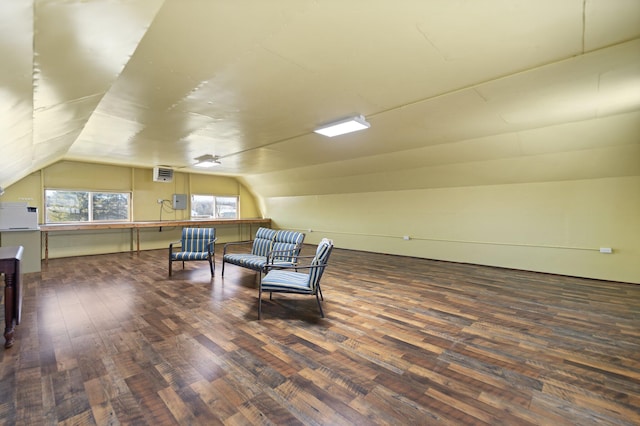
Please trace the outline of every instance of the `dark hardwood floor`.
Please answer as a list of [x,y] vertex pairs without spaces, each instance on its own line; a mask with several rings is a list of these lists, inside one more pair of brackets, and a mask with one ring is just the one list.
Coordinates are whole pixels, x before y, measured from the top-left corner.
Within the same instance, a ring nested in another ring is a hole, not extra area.
[[591,280],[335,249],[323,281],[325,319],[321,319],[313,297],[278,295],[263,304],[263,320],[257,321],[256,274],[228,264],[222,280],[219,262],[212,280],[206,262],[191,262],[168,278],[166,250],[49,260],[41,274],[28,274],[24,280],[23,316],[13,348],[0,351],[0,423],[10,425],[92,424],[105,425],[233,425],[256,424],[295,425],[385,424],[640,425],[640,285]]

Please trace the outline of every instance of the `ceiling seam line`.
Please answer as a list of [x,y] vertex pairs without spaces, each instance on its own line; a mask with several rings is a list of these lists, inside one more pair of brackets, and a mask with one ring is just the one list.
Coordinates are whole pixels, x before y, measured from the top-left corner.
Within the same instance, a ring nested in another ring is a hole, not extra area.
[[586,25],[586,8],[587,0],[583,0],[582,11],[582,41],[581,39],[582,45],[582,54],[586,53],[585,52],[585,45]]
[[[398,110],[425,102],[435,100],[440,98],[472,89],[476,89],[485,84],[496,82],[512,77],[520,75],[548,66],[558,64],[575,59],[578,57],[597,52],[617,45],[621,45],[630,41],[616,43],[610,46],[605,46],[595,50],[564,58],[556,61],[543,64],[509,74],[499,76],[495,78],[475,83],[453,90],[434,95],[429,97],[420,99],[404,104],[381,110],[371,114],[366,114],[367,118],[378,116],[382,114]],[[312,134],[313,130],[274,141],[261,145],[249,148],[222,156],[219,156],[220,159],[226,158],[285,142],[304,136]]]

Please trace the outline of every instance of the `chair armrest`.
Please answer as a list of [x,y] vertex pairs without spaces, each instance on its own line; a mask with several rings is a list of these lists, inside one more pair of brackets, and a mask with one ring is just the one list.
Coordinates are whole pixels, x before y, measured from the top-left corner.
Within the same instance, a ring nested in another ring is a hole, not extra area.
[[223,251],[223,255],[226,254],[227,250],[228,247],[232,246],[236,246],[249,244],[253,244],[253,240],[249,240],[245,241],[229,242],[225,243]]
[[291,256],[289,257],[295,257],[296,259],[313,258],[316,256],[312,255],[303,255],[305,256],[299,255],[295,255],[296,249],[289,249],[287,250],[273,250],[269,252],[268,257],[275,257],[274,255],[277,253],[293,253],[289,255]]
[[276,256],[283,257],[288,257],[293,258],[292,263],[296,264],[298,259],[308,257],[312,258],[315,256],[304,256],[296,255],[296,251],[298,254],[300,249],[297,247],[293,247],[295,248],[283,250],[271,250],[267,255],[267,266],[269,263],[273,264]]
[[169,251],[173,251],[173,246],[175,245],[179,245],[181,246],[182,241],[174,241],[169,244]]
[[[290,255],[295,258],[290,265],[282,264],[278,264],[274,263],[275,260],[273,256],[269,256],[266,263],[264,268],[266,273],[271,269],[303,269],[311,267],[316,267],[311,265],[301,266],[298,262],[302,259],[313,259],[316,255],[312,255],[300,256],[301,255],[296,256]],[[274,251],[271,253],[283,252],[290,253],[294,250],[283,250],[279,251]]]
[[[294,270],[297,272],[300,270],[310,270],[328,266],[324,264],[310,265],[312,264],[304,265],[295,264],[291,265],[277,265],[271,264],[273,265],[265,265],[265,273],[267,273],[271,270]],[[313,256],[304,256],[307,257],[315,257]]]
[[217,237],[208,242],[207,245],[207,249],[210,254],[214,253],[215,247],[215,242],[217,241]]

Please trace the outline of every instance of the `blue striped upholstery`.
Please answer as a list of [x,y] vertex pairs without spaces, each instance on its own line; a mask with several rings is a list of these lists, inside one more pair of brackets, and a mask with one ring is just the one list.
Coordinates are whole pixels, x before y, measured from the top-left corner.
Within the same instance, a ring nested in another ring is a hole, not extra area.
[[233,263],[239,266],[255,270],[261,270],[265,263],[266,256],[255,255],[250,253],[244,254],[245,253],[232,254],[234,255],[229,254],[228,256],[233,259]]
[[266,275],[263,279],[261,285],[263,291],[270,291],[285,292],[291,290],[294,292],[299,293],[312,294],[313,290],[310,285],[309,274],[300,272],[280,270],[273,270]]
[[171,276],[172,270],[172,261],[209,260],[212,276],[214,267],[212,258],[214,254],[215,234],[215,228],[183,228],[181,238],[179,251],[174,251],[172,242],[169,248],[169,273]]
[[293,293],[315,295],[317,300],[321,315],[324,317],[318,294],[321,294],[320,285],[320,280],[327,265],[333,246],[333,241],[325,238],[319,243],[314,257],[309,266],[296,265],[298,270],[306,270],[306,273],[301,271],[273,269],[269,271],[261,281],[259,295],[259,319],[261,316],[261,306],[262,292]]
[[271,249],[272,249],[272,245],[278,231],[266,228],[259,228],[254,239],[251,253],[254,255],[266,257]]
[[279,242],[292,244],[296,244],[300,243],[304,235],[295,231],[291,231],[281,230],[277,232],[276,241]]
[[207,260],[209,255],[207,252],[177,252],[172,254],[172,259],[175,260],[182,260],[186,261],[191,260]]
[[323,273],[328,260],[333,243],[332,241],[325,238],[320,243],[317,248],[315,256],[310,264],[313,266],[324,265],[317,268],[311,268],[309,275],[310,286],[315,289],[317,286]]
[[201,255],[207,255],[210,248],[209,245],[215,236],[215,228],[183,228],[181,240],[182,249],[177,258],[184,257],[187,259],[195,259],[197,258],[202,259]]
[[[299,252],[305,235],[301,233],[292,231],[278,231],[273,246],[273,251],[284,252],[276,255],[275,254],[274,261],[295,262],[295,257]],[[295,251],[296,247],[299,250]],[[286,253],[287,250],[290,253]]]
[[301,232],[281,230],[278,231],[267,228],[259,228],[256,233],[252,246],[251,253],[224,253],[223,258],[223,275],[224,273],[224,264],[227,263],[257,271],[264,271],[268,258],[270,252],[276,250],[287,250],[288,252],[274,257],[273,262],[277,265],[291,265],[299,254],[305,235]]

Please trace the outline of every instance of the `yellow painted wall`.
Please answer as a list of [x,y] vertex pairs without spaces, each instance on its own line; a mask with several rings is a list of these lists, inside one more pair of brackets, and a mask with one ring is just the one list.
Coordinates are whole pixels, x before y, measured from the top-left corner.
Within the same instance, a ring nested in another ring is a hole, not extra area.
[[43,193],[41,183],[41,172],[39,171],[31,174],[7,188],[4,195],[0,198],[0,202],[25,202],[32,207],[37,207],[39,212],[42,211]]
[[[305,242],[316,243],[324,236],[334,239],[336,247],[545,272],[617,281],[640,283],[640,176],[583,180],[449,188],[265,198],[265,215],[274,218],[274,227],[305,230],[308,234]],[[600,254],[599,247],[612,247],[614,254]],[[405,241],[402,236],[410,236],[411,240]]]
[[[174,172],[173,182],[154,182],[152,178],[152,170],[148,169],[67,161],[61,161],[28,176],[7,188],[0,202],[24,201],[30,206],[38,207],[40,223],[44,223],[43,195],[45,189],[126,191],[132,192],[132,221],[184,220],[189,219],[191,209],[174,210],[170,207],[173,194],[186,194],[188,204],[192,193],[218,195],[232,195],[240,197],[240,218],[263,217],[252,194],[234,177],[192,174],[179,172]],[[49,258],[128,251],[132,249],[132,230],[127,230],[49,232]],[[164,226],[161,230],[157,228],[140,229],[141,250],[167,248],[169,243],[180,238],[181,228]],[[218,225],[216,229],[219,243],[247,239],[249,235],[245,227],[237,225]],[[158,199],[167,200],[162,204],[158,204]]]
[[[617,281],[640,283],[640,176],[499,185],[491,185],[318,195],[256,198],[241,181],[228,177],[175,173],[173,183],[152,182],[151,170],[125,167],[88,165],[83,163],[62,162],[28,176],[7,189],[2,201],[26,201],[42,213],[42,184],[68,189],[124,189],[131,184],[134,195],[134,221],[159,220],[158,198],[170,200],[173,193],[209,193],[219,195],[240,194],[241,217],[272,217],[274,228],[302,230],[307,233],[306,242],[313,244],[326,236],[334,239],[337,247],[586,277]],[[50,257],[81,255],[130,250],[131,244],[130,231],[93,232],[51,236]],[[179,230],[166,228],[161,232],[152,228],[141,232],[142,249],[163,248],[178,237]],[[220,242],[250,238],[239,226],[218,228]],[[164,211],[163,220],[188,218],[188,211]],[[600,254],[599,247],[613,247],[613,254]],[[112,187],[106,184],[110,179],[116,184]]]

